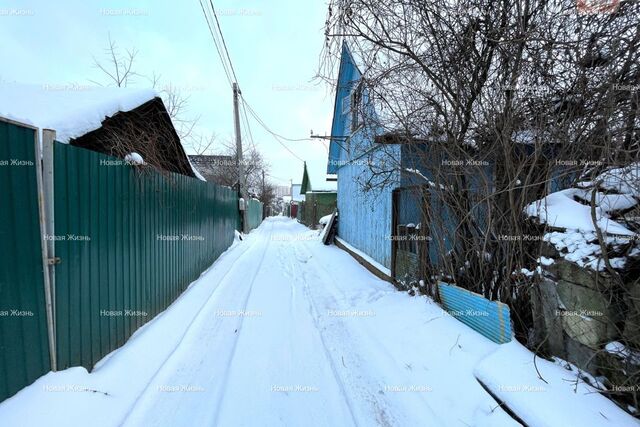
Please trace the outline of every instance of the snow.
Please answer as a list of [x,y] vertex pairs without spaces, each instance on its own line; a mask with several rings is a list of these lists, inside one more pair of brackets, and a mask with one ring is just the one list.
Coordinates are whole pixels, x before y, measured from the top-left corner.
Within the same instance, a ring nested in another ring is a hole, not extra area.
[[600,187],[606,190],[613,191],[624,194],[629,194],[634,196],[640,198],[640,162],[637,162],[622,168],[611,169],[601,174],[598,178],[601,182]]
[[[605,194],[601,192],[596,192],[596,197],[595,202],[597,206],[601,208],[606,212],[613,212],[628,209],[636,205],[639,202],[630,194]],[[575,191],[575,196],[588,203],[590,203],[592,192],[591,190],[581,190],[583,189]]]
[[336,236],[335,239],[350,250],[362,258],[370,264],[375,268],[387,276],[391,277],[391,273],[390,269],[381,264],[367,254],[351,245],[347,242],[340,238],[341,237]]
[[[40,130],[51,129],[56,131],[56,141],[63,143],[69,143],[72,139],[77,138],[101,127],[103,121],[119,112],[128,112],[160,96],[154,89],[142,89],[72,85],[59,87],[55,86],[0,82],[0,116],[21,123],[33,126]],[[201,180],[205,180],[189,160],[195,176]]]
[[125,157],[125,162],[135,165],[144,165],[145,163],[143,158],[140,154],[136,152],[128,153]]
[[122,88],[80,86],[69,89],[53,87],[45,85],[32,85],[12,83],[0,83],[0,116],[19,122],[31,125],[40,129],[56,129],[56,140],[63,143],[68,143],[71,139],[76,138],[101,127],[102,120],[119,112],[130,111],[159,96],[155,90]]
[[192,162],[189,156],[188,155],[186,156],[189,162],[191,168],[196,178],[200,180],[201,181],[205,181],[206,183],[206,180],[196,168]]
[[553,258],[549,258],[542,256],[538,258],[537,261],[540,265],[547,266],[553,265],[555,261]]
[[[591,207],[575,201],[573,197],[581,193],[585,190],[575,189],[568,189],[552,193],[542,199],[528,205],[525,209],[525,213],[529,216],[538,218],[542,222],[554,227],[576,230],[589,231],[595,231],[591,215]],[[605,211],[600,207],[596,207],[596,217],[598,227],[604,232],[611,234],[625,235],[630,236],[635,234],[632,231],[607,216]]]
[[[615,404],[598,393],[597,389],[581,380],[571,371],[563,368],[554,363],[538,357],[535,361],[532,353],[516,341],[503,345],[480,363],[475,370],[476,377],[484,384],[528,425],[537,427],[596,426],[638,426],[640,422],[623,411]],[[544,380],[540,379],[537,370]]]
[[[570,231],[564,232],[554,232],[545,234],[543,240],[552,244],[559,252],[562,257],[567,260],[573,262],[582,267],[590,268],[595,271],[604,271],[606,267],[603,261],[601,247],[597,242],[597,238],[594,232]],[[615,246],[629,242],[626,237],[604,236],[605,245]],[[608,259],[613,268],[621,269],[625,267],[628,258],[618,257]],[[633,256],[639,253],[635,250],[630,252],[629,256]]]
[[323,217],[319,219],[319,224],[326,225],[330,221],[332,214],[328,214],[330,215],[323,216]]
[[[270,217],[242,241],[237,241],[165,311],[142,328],[122,347],[104,358],[90,374],[83,368],[72,368],[46,375],[0,405],[2,425],[39,426],[185,426],[189,425],[252,426],[514,426],[518,425],[477,381],[476,376],[493,388],[513,386],[540,386],[532,365],[533,354],[516,343],[497,345],[447,314],[429,298],[396,291],[392,285],[375,277],[344,251],[334,246],[323,246],[315,232],[285,217]],[[636,425],[632,418],[605,398],[581,383],[574,394],[563,369],[547,361],[536,361],[548,383],[549,393],[502,392],[500,396],[532,426],[579,425],[625,426]],[[302,234],[316,239],[293,239]]]
[[605,347],[605,351],[611,354],[615,355],[621,359],[625,360],[636,365],[640,365],[640,352],[629,348],[623,344],[617,341],[609,342]]

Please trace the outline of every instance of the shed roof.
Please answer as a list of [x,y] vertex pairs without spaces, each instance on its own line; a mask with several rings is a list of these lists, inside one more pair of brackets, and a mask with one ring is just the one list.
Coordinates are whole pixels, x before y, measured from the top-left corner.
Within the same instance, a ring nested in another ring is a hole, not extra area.
[[100,127],[104,119],[112,116],[118,112],[130,111],[159,96],[154,89],[140,89],[80,86],[62,86],[9,83],[0,83],[0,115],[13,120],[31,125],[41,129],[56,129],[56,138],[59,142],[67,143],[72,139],[83,135]]
[[[166,109],[157,92],[152,89],[140,89],[92,86],[7,83],[0,84],[0,116],[36,127],[41,133],[43,129],[51,129],[56,131],[56,140],[65,144],[82,137],[87,140],[89,134],[100,129],[105,121],[120,112],[130,112],[152,101],[166,113]],[[178,151],[188,165],[186,170],[191,169],[192,175],[204,181],[204,179],[189,161],[176,133]]]

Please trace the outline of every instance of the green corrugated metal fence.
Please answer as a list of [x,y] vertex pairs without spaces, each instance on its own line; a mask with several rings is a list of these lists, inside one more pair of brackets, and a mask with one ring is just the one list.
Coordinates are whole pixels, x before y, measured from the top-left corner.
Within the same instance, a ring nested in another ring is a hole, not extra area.
[[55,252],[62,262],[56,266],[56,316],[58,369],[79,365],[90,368],[105,355],[122,345],[137,329],[164,309],[232,243],[239,220],[237,195],[233,190],[177,174],[162,174],[150,169],[126,165],[117,159],[77,147],[55,143]]
[[36,130],[0,120],[0,222],[0,308],[0,401],[12,395],[50,370],[44,295],[42,247],[38,209],[35,150]]
[[253,230],[261,224],[263,217],[263,204],[255,199],[249,199],[247,206],[248,231]]
[[309,227],[314,227],[318,225],[319,221],[323,216],[330,215],[335,210],[337,203],[337,193],[333,192],[307,192],[305,199],[298,212],[298,220]]

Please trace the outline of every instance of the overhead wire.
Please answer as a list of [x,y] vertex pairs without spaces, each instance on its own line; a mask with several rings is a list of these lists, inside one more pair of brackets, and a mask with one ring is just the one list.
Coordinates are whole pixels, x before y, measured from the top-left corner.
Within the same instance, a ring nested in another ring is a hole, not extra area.
[[[206,22],[224,71],[230,86],[234,83],[238,84],[238,80],[221,27],[214,5],[212,0],[209,0],[207,8],[202,0],[199,0]],[[241,106],[244,117],[244,122],[243,126],[254,149],[256,149],[247,113],[247,109],[250,114],[263,129],[273,136],[275,140],[293,156],[300,161],[304,162],[304,160],[289,148],[283,141],[298,142],[312,140],[309,138],[303,138],[299,139],[289,138],[272,131],[247,102],[240,92],[240,98],[242,101]],[[212,27],[212,22],[214,22],[217,29],[218,38]],[[241,122],[243,118],[241,114],[240,118]],[[225,55],[221,54],[224,49]],[[207,13],[210,5],[209,15]],[[212,13],[213,19],[210,17]]]

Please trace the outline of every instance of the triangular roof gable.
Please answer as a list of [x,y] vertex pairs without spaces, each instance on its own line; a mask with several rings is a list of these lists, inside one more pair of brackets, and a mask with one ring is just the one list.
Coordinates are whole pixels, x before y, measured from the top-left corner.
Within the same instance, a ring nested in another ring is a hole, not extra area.
[[301,191],[300,189],[301,194],[305,194],[308,191],[312,191],[312,188],[307,169],[306,160],[304,163],[303,178],[302,177]]
[[[344,137],[345,131],[343,127],[342,112],[342,99],[345,95],[345,91],[350,91],[353,83],[361,78],[361,73],[354,60],[350,50],[346,42],[343,42],[341,56],[334,104],[331,133],[331,137]],[[327,170],[327,174],[336,174],[337,172],[341,148],[337,141],[332,139],[330,143]]]

